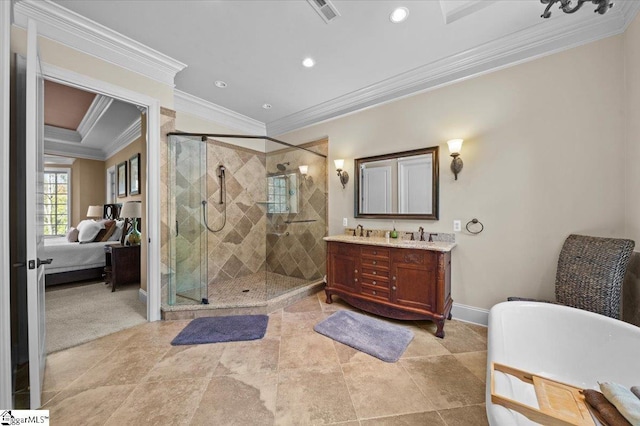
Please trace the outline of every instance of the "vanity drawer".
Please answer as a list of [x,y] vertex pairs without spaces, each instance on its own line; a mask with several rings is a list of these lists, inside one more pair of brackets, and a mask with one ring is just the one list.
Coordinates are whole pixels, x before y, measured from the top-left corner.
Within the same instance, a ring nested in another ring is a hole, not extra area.
[[363,279],[365,276],[371,279],[375,279],[386,280],[388,281],[389,277],[389,270],[381,270],[369,267],[364,267],[364,265],[363,265],[362,269],[362,273]]
[[425,268],[435,267],[436,263],[436,256],[435,252],[427,250],[405,249],[399,249],[394,251],[392,258],[394,264],[401,264],[414,265]]
[[383,259],[389,259],[389,248],[373,247],[363,247],[361,250],[361,254],[363,258],[368,257]]
[[362,294],[377,298],[384,300],[389,300],[389,293],[388,289],[371,288],[363,285],[362,287],[361,285],[361,294]]
[[389,289],[389,282],[388,277],[373,277],[366,276],[368,277],[362,277],[361,282],[363,286],[367,286],[372,288],[383,289]]
[[358,256],[359,254],[358,246],[349,243],[329,242],[327,252],[331,253],[354,256]]
[[361,262],[363,267],[373,268],[379,270],[389,270],[389,262],[388,258],[384,259],[367,257],[362,257]]

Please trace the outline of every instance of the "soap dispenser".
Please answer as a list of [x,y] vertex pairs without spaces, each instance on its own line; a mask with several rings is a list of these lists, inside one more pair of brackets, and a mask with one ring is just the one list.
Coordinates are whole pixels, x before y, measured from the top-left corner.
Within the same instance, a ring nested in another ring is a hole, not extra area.
[[397,238],[398,236],[398,234],[395,228],[395,221],[393,221],[393,229],[390,233],[390,237],[393,238]]

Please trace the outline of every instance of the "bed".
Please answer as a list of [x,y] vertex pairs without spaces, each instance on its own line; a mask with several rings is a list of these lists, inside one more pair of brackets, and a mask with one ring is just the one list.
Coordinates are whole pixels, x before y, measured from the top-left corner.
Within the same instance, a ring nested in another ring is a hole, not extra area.
[[[45,266],[45,286],[49,286],[92,279],[100,279],[104,276],[105,258],[105,246],[109,244],[117,244],[119,239],[112,238],[108,241],[87,243],[69,242],[66,237],[57,237],[53,238],[46,238],[44,244],[44,258],[54,260],[51,264]],[[117,219],[121,204],[105,204],[103,218],[113,220]]]

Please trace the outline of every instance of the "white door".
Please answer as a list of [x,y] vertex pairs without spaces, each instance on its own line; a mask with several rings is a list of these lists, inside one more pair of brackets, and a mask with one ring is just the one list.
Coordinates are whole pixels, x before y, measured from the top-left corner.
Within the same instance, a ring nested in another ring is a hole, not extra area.
[[44,116],[43,97],[44,85],[38,52],[36,23],[30,20],[28,21],[27,47],[25,115],[26,125],[25,134],[26,172],[25,189],[26,211],[27,294],[28,312],[30,407],[35,410],[41,406],[41,396],[46,356],[45,300],[44,295],[45,280],[43,263],[39,257],[43,252],[43,187],[44,169],[43,164]]
[[362,213],[373,213],[377,214],[384,213],[392,213],[392,194],[391,189],[392,173],[391,166],[382,166],[362,169]]

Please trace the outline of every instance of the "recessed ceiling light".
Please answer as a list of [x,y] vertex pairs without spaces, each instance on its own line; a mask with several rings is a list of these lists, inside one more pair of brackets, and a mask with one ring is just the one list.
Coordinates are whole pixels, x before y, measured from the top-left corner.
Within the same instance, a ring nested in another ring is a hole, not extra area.
[[409,10],[407,8],[403,7],[399,7],[394,10],[390,15],[390,19],[392,23],[400,23],[406,20],[409,14]]
[[226,82],[219,80],[214,82],[215,86],[219,88],[226,88],[228,86]]
[[272,105],[270,104],[266,103],[262,105],[262,108],[267,109],[271,109],[272,107]]
[[307,57],[302,62],[303,66],[309,68],[313,67],[315,65],[315,61],[313,58]]

